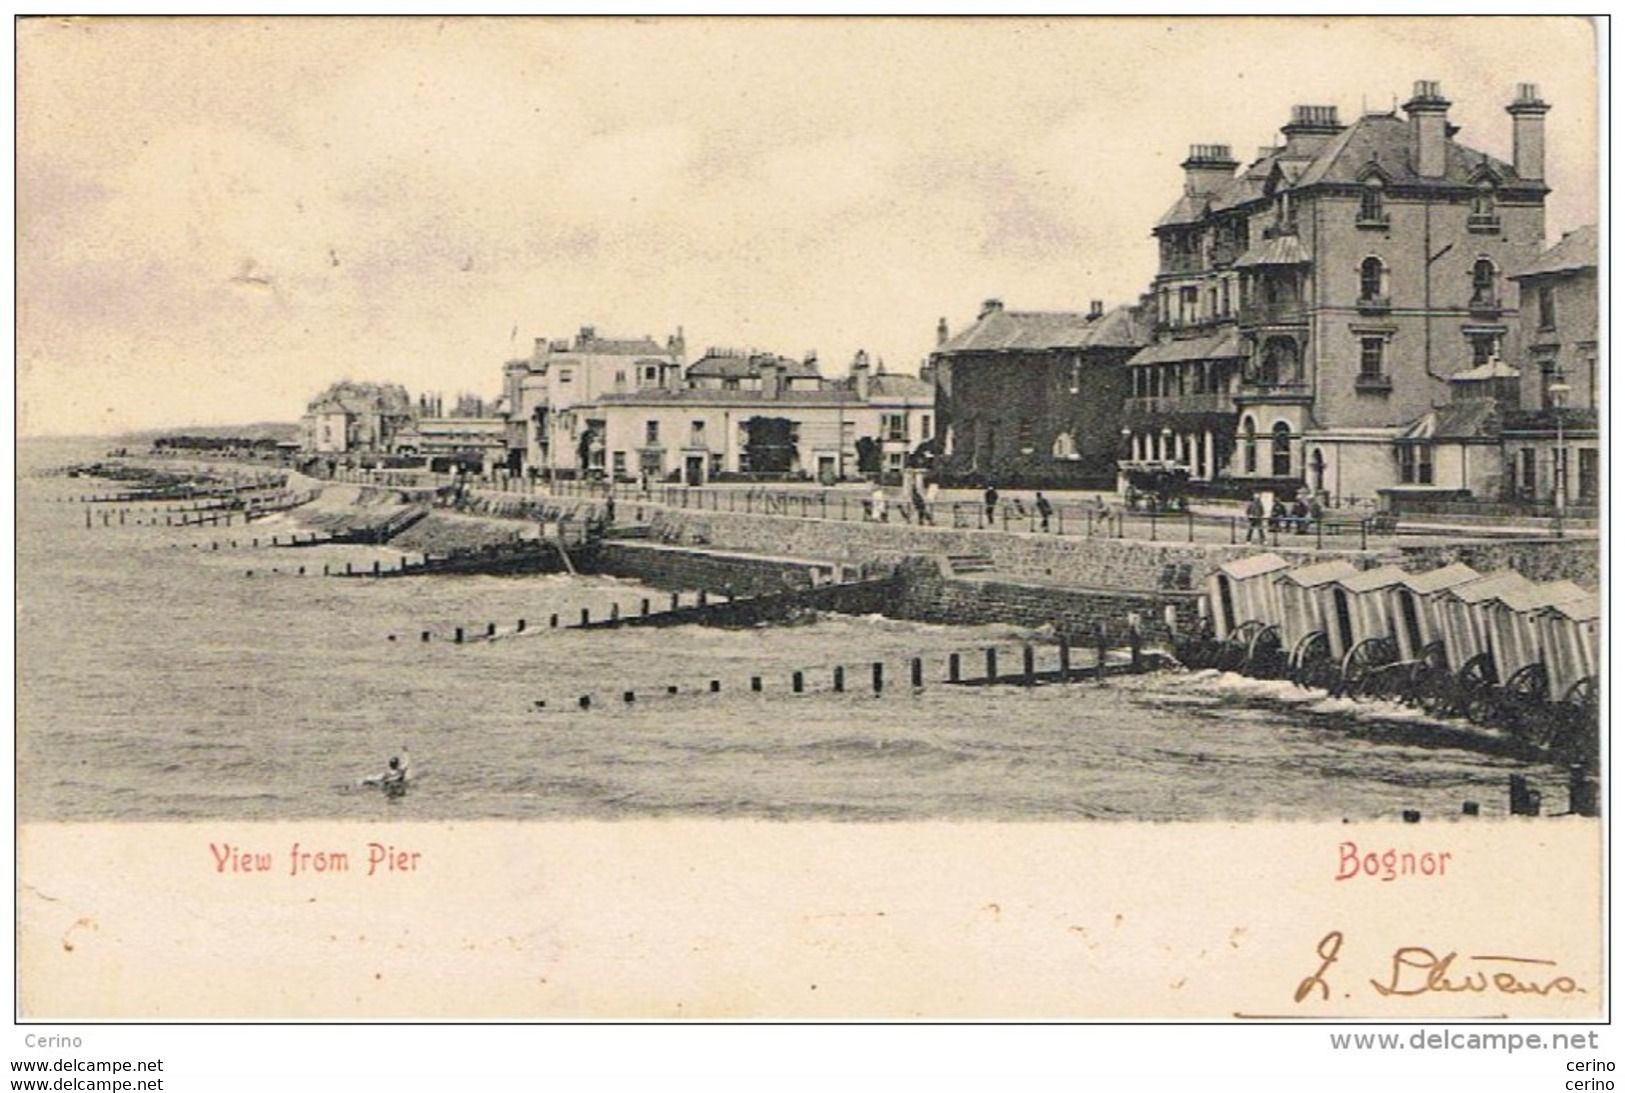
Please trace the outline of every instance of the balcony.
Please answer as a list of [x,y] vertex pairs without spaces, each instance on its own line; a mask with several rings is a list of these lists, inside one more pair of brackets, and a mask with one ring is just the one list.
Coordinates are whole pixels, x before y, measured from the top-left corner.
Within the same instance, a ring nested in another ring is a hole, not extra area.
[[1385,230],[1389,229],[1391,222],[1389,214],[1384,213],[1374,216],[1357,215],[1355,223],[1358,230]]
[[1470,214],[1467,223],[1468,231],[1475,233],[1492,234],[1501,232],[1501,218],[1495,214]]
[[1357,301],[1357,309],[1363,314],[1381,314],[1388,313],[1391,309],[1391,302],[1389,297],[1385,295],[1378,296],[1362,296]]
[[1243,380],[1240,390],[1234,397],[1237,402],[1308,402],[1313,400],[1313,389],[1310,384],[1299,382],[1288,383],[1276,382],[1266,379]]
[[1383,374],[1358,374],[1355,379],[1355,390],[1360,393],[1387,394],[1393,390],[1392,378]]
[[1475,294],[1469,301],[1468,309],[1474,316],[1499,317],[1502,311],[1502,301],[1498,296],[1490,294]]
[[1232,416],[1235,411],[1234,395],[1227,391],[1179,395],[1130,397],[1124,400],[1124,416],[1131,423],[1142,423],[1148,420],[1174,415],[1209,414]]
[[1302,326],[1307,324],[1307,315],[1302,303],[1294,300],[1269,303],[1251,302],[1242,304],[1237,310],[1238,323],[1242,326]]

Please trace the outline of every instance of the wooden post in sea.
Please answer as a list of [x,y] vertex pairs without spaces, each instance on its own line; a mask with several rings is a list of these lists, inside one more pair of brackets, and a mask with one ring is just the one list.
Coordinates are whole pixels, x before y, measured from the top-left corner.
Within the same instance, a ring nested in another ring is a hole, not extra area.
[[1069,639],[1064,635],[1060,635],[1058,647],[1059,665],[1059,673],[1061,682],[1069,682],[1071,668],[1070,661],[1070,646]]
[[948,662],[948,681],[951,683],[959,683],[961,679],[961,665],[960,654],[956,652],[950,654]]
[[995,683],[998,677],[997,656],[997,647],[988,647],[985,652],[986,670],[986,679],[988,683]]
[[883,662],[876,661],[872,663],[872,684],[874,693],[878,695],[882,693],[884,684],[884,667]]
[[923,664],[922,659],[918,657],[913,657],[910,666],[912,688],[917,691],[923,689]]
[[1035,674],[1035,655],[1033,646],[1029,643],[1023,643],[1023,685],[1029,687],[1034,686],[1036,681]]
[[843,693],[845,689],[845,678],[844,667],[840,666],[836,666],[833,670],[832,677],[832,688],[835,693]]

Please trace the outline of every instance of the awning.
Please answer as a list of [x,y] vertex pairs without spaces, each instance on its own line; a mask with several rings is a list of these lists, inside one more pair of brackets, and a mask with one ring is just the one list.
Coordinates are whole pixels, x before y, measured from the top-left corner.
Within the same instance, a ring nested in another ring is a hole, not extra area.
[[1143,349],[1127,362],[1132,366],[1162,364],[1211,359],[1236,358],[1244,356],[1241,346],[1239,333],[1232,327],[1218,334],[1151,344]]
[[1258,266],[1287,266],[1307,264],[1312,261],[1311,255],[1295,235],[1282,235],[1255,245],[1233,263],[1234,268]]

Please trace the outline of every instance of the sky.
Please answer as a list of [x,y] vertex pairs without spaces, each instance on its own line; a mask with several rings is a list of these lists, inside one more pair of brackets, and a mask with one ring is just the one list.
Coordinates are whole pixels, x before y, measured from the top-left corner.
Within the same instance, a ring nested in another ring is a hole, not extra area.
[[895,371],[914,370],[931,348],[939,316],[960,330],[989,296],[1016,310],[1075,309],[1133,301],[1156,269],[1151,224],[1178,197],[1189,144],[1230,143],[1243,161],[1276,138],[1294,103],[1336,103],[1345,119],[1406,100],[1414,79],[1440,80],[1462,142],[1510,161],[1512,120],[1503,110],[1518,82],[1537,82],[1547,102],[1548,238],[1597,218],[1596,42],[1591,24],[1578,18],[1452,18],[1368,19],[152,19],[26,20],[17,28],[18,408],[21,435],[103,433],[138,428],[296,419],[319,390],[338,378],[400,382],[413,391],[498,393],[502,361],[589,325],[610,336],[686,334],[690,360],[710,344],[818,356],[831,375],[861,347]]

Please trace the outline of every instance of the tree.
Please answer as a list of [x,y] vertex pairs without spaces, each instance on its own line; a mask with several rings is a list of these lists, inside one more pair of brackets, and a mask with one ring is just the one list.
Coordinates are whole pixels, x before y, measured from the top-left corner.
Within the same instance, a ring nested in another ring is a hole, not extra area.
[[880,473],[882,449],[880,442],[874,437],[860,437],[855,442],[858,470],[860,474],[874,475]]

